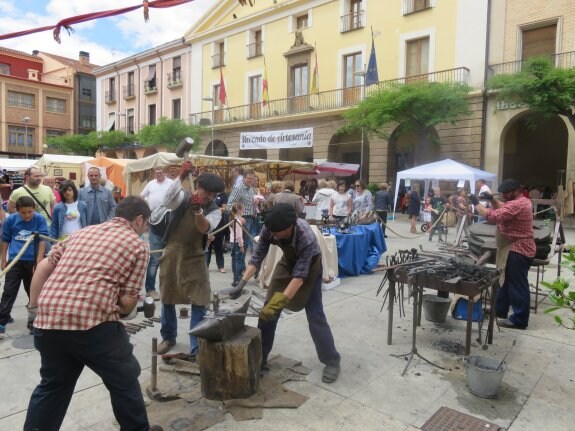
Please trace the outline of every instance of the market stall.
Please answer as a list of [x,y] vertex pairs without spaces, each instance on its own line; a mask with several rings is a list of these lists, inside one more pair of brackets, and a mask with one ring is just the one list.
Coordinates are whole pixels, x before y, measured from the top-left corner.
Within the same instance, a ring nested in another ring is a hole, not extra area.
[[127,187],[124,181],[123,173],[127,164],[133,160],[129,159],[116,159],[104,157],[100,157],[84,163],[84,183],[88,185],[87,172],[90,167],[97,167],[102,168],[102,177],[112,182],[120,191],[121,198],[127,196]]
[[68,155],[45,154],[33,164],[40,169],[44,175],[48,175],[56,177],[61,177],[75,182],[76,186],[79,187],[82,182],[82,175],[83,163],[95,159],[92,157]]

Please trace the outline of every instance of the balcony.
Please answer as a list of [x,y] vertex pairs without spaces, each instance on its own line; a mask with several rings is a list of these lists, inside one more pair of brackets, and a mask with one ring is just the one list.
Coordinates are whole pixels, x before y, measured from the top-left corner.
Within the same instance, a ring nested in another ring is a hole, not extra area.
[[157,87],[155,84],[155,83],[146,82],[144,86],[144,94],[147,95],[154,94],[158,92]]
[[340,17],[340,32],[343,33],[359,29],[365,27],[364,11],[360,11],[358,12],[354,12]]
[[[214,124],[230,124],[239,122],[278,118],[307,113],[346,109],[357,105],[361,100],[362,86],[336,89],[318,93],[272,100],[264,107],[261,102],[227,108],[223,110],[215,111]],[[461,67],[442,71],[380,82],[365,88],[367,96],[381,89],[388,88],[398,85],[420,81],[469,83],[469,69]],[[201,124],[211,124],[212,111],[191,114]]]
[[[496,64],[488,66],[488,78],[498,75],[509,74],[513,74],[521,71],[523,66],[527,60],[520,60],[516,61]],[[563,69],[575,68],[575,51],[562,53],[548,56],[556,68]]]
[[116,94],[115,90],[107,90],[109,91],[105,91],[105,103],[108,104],[115,103],[116,101]]
[[403,16],[418,12],[428,9],[432,8],[431,4],[431,0],[403,0]]
[[223,53],[219,53],[221,54],[216,54],[212,56],[212,69],[225,66],[225,54]]
[[167,87],[171,89],[174,88],[181,87],[183,84],[181,77],[181,71],[174,71],[170,73],[167,73]]
[[263,55],[263,42],[259,41],[261,42],[258,42],[247,45],[248,51],[248,59],[258,57]]
[[132,99],[135,98],[134,85],[135,84],[130,84],[123,86],[123,99],[126,100]]

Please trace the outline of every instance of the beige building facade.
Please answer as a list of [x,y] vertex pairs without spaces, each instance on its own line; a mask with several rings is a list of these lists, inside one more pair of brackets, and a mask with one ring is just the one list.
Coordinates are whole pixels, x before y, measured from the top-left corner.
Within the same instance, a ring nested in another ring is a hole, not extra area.
[[[542,120],[527,108],[496,99],[495,95],[489,95],[487,107],[484,166],[486,170],[498,173],[499,178],[514,178],[529,187],[547,187],[554,193],[558,184],[565,184],[565,177],[575,179],[575,132],[566,117],[558,116]],[[575,68],[575,2],[568,0],[550,0],[543,2],[524,0],[491,1],[488,76],[520,71],[526,59],[537,56],[548,56],[560,68]]]

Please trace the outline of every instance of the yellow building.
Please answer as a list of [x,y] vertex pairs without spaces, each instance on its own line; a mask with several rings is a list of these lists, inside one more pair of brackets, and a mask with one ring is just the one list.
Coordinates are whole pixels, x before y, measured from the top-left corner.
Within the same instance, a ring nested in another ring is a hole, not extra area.
[[[339,136],[336,132],[343,123],[341,114],[361,100],[366,66],[369,60],[373,30],[380,85],[396,80],[462,81],[479,89],[470,99],[471,116],[454,125],[443,125],[436,130],[442,144],[438,147],[429,142],[425,162],[449,157],[476,166],[481,166],[484,109],[482,89],[486,64],[487,2],[463,0],[279,0],[272,2],[256,2],[254,7],[241,7],[236,0],[220,1],[184,35],[185,40],[191,47],[192,80],[190,89],[192,120],[213,127],[213,141],[207,136],[206,154],[257,157],[290,160],[323,160],[363,164],[362,177],[372,182],[393,179],[397,170],[406,167],[393,151],[398,140],[392,135],[390,142],[356,134]],[[269,147],[254,149],[252,144],[240,146],[240,134],[313,128],[312,145],[290,148]],[[269,100],[264,103],[263,82],[267,75]],[[378,86],[365,87],[367,95]],[[225,100],[220,84],[225,86]]]
[[[527,108],[499,101],[492,94],[488,102],[487,112],[486,143],[484,165],[487,170],[498,173],[500,178],[515,178],[526,186],[549,187],[553,193],[559,183],[565,184],[565,177],[575,179],[575,132],[566,117],[556,116],[543,121]],[[491,2],[489,49],[489,75],[513,73],[520,70],[525,59],[543,55],[551,57],[558,68],[575,68],[575,2],[571,0],[548,0],[544,2],[536,2],[529,0],[502,0]],[[530,127],[529,122],[534,120],[538,127]]]

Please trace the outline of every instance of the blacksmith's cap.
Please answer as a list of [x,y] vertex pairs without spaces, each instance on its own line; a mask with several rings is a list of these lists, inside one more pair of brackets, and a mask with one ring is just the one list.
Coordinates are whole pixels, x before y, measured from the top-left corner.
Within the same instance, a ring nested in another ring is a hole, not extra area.
[[211,173],[203,173],[198,176],[197,183],[198,186],[211,193],[219,193],[224,192],[225,186],[222,180],[218,175]]
[[517,181],[513,179],[506,179],[499,185],[498,190],[501,193],[507,193],[518,189],[522,187],[521,186],[518,181]]
[[298,218],[294,206],[286,203],[278,203],[271,208],[266,215],[264,222],[266,227],[272,232],[280,232],[296,224]]

